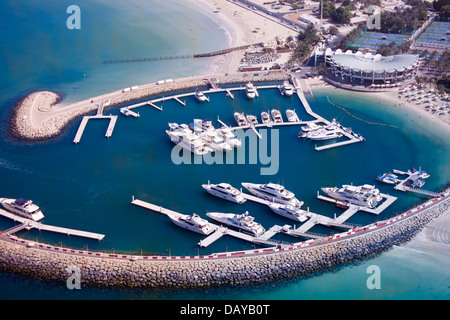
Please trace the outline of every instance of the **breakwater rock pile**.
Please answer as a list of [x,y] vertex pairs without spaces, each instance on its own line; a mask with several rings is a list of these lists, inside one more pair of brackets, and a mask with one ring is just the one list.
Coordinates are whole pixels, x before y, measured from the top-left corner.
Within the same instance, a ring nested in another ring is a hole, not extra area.
[[262,282],[294,276],[305,276],[341,264],[369,258],[392,246],[408,241],[425,225],[443,213],[450,211],[450,195],[444,199],[395,222],[372,229],[368,228],[354,236],[328,241],[309,247],[285,251],[272,251],[272,253],[237,258],[232,256],[227,258],[207,260],[198,259],[156,260],[99,258],[94,256],[80,256],[57,252],[50,252],[5,241],[0,241],[0,269],[16,272],[44,279],[66,282],[70,275],[66,269],[71,266],[77,266],[81,272],[80,277],[82,285],[143,287],[199,287],[221,285],[239,285]]
[[[61,96],[59,94],[47,91],[34,92],[28,95],[19,101],[14,108],[12,117],[10,121],[10,133],[15,137],[19,139],[35,141],[48,139],[59,135],[68,124],[73,120],[83,115],[95,112],[98,108],[98,104],[109,100],[109,104],[105,109],[146,98],[168,94],[176,92],[208,87],[208,81],[205,81],[205,76],[179,79],[161,84],[148,84],[125,90],[120,90],[105,94],[68,105],[60,105]],[[248,75],[226,76],[214,79],[218,85],[228,85],[241,83],[245,83],[250,81],[255,83],[283,81],[290,78],[287,74],[281,72],[249,76]]]

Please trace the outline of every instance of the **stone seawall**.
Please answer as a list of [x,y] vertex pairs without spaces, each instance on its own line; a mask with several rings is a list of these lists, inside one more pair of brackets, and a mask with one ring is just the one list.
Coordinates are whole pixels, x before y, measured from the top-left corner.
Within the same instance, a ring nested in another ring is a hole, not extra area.
[[[59,135],[70,122],[76,118],[96,111],[98,107],[96,104],[109,100],[111,104],[105,109],[142,99],[168,94],[180,91],[191,90],[199,88],[206,88],[208,84],[204,79],[212,77],[204,76],[185,78],[162,84],[149,84],[138,86],[138,88],[124,92],[120,90],[94,97],[65,106],[60,105],[61,96],[55,93],[47,91],[34,92],[21,99],[16,105],[13,110],[13,114],[10,120],[10,131],[11,135],[19,139],[24,140],[37,141],[52,138]],[[235,75],[216,78],[216,84],[221,85],[241,84],[251,81],[252,83],[273,82],[282,81],[290,78],[286,73],[279,72],[251,76]]]
[[372,257],[393,246],[408,241],[425,225],[443,213],[450,211],[450,196],[447,191],[446,197],[435,202],[431,202],[414,212],[392,223],[382,222],[375,228],[363,228],[361,232],[350,237],[336,238],[332,241],[309,247],[283,251],[272,250],[271,253],[257,255],[248,257],[242,256],[238,258],[232,257],[208,260],[198,259],[155,260],[125,259],[102,258],[91,256],[80,256],[57,252],[51,252],[4,241],[0,241],[0,269],[20,273],[39,278],[56,281],[66,281],[70,275],[66,270],[69,266],[76,266],[81,269],[81,285],[142,287],[199,287],[221,285],[238,285],[262,282],[294,276],[304,276],[334,266]]

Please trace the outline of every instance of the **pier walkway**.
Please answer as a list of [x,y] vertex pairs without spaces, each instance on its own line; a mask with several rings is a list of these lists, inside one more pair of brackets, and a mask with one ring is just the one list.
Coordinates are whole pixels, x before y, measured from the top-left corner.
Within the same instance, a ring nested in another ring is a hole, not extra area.
[[19,222],[20,224],[9,229],[4,231],[4,233],[11,235],[24,229],[30,230],[34,228],[35,229],[52,232],[63,234],[70,236],[75,236],[93,239],[97,240],[101,240],[106,236],[102,234],[84,231],[54,226],[43,224],[27,218],[21,217],[7,211],[0,209],[0,215],[15,221]]
[[104,103],[105,102],[100,102],[98,107],[97,114],[93,116],[84,116],[76,133],[73,143],[77,144],[79,143],[89,120],[94,119],[110,119],[110,121],[108,127],[106,131],[105,137],[110,138],[112,135],[118,116],[116,115],[103,115],[104,106],[108,106],[108,102]]

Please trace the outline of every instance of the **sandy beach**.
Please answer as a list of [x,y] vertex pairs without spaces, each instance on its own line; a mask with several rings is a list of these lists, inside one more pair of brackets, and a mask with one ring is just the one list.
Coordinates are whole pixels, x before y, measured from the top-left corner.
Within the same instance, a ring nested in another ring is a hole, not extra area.
[[[289,36],[296,36],[298,33],[274,21],[276,19],[267,16],[255,10],[251,10],[240,3],[226,0],[215,0],[211,1],[205,0],[187,0],[194,5],[198,6],[200,10],[213,17],[217,23],[223,27],[229,35],[229,43],[224,45],[223,49],[262,42],[267,43],[274,42],[276,38],[285,39]],[[244,51],[238,51],[219,56],[210,64],[208,73],[235,73],[240,65],[240,61],[244,54]]]

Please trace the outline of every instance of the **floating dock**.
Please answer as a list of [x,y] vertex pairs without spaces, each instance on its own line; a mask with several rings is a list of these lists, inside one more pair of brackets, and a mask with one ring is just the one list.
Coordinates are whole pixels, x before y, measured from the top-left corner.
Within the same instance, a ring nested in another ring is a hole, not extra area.
[[438,197],[439,193],[415,187],[407,186],[406,184],[415,179],[420,179],[420,175],[421,175],[420,171],[413,172],[407,171],[409,172],[400,171],[402,170],[393,169],[394,173],[403,175],[407,175],[406,179],[400,181],[394,188],[396,190],[402,191],[404,192],[408,191],[423,194],[432,197]]
[[24,229],[30,230],[31,229],[36,229],[41,230],[63,234],[70,236],[75,236],[93,239],[101,241],[106,235],[96,233],[78,230],[61,227],[53,226],[40,223],[33,220],[18,216],[2,209],[0,209],[0,215],[15,221],[19,222],[21,224],[4,231],[3,232],[11,235]]
[[93,116],[84,116],[76,133],[73,143],[77,144],[79,143],[89,120],[94,119],[110,119],[110,122],[107,129],[105,136],[107,138],[111,137],[118,117],[117,115],[111,115],[107,116],[102,114],[105,106],[109,105],[109,104],[108,100],[106,103],[101,102],[98,107],[97,114]]

